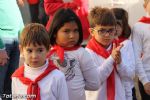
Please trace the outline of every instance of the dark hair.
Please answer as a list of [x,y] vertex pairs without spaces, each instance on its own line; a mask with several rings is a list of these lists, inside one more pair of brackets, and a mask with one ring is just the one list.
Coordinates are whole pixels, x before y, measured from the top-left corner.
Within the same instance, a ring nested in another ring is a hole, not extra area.
[[52,22],[50,26],[49,32],[50,40],[50,44],[52,45],[56,44],[56,35],[59,29],[63,26],[65,25],[63,24],[74,21],[77,25],[79,30],[79,39],[76,45],[80,45],[82,43],[83,37],[82,26],[79,18],[78,17],[71,9],[67,8],[66,9],[64,8],[60,9],[55,13],[55,14]]
[[118,24],[122,27],[123,31],[121,35],[123,37],[128,38],[129,37],[131,33],[131,29],[128,23],[128,12],[122,8],[112,8],[112,10],[116,18],[116,20],[121,21],[121,25],[122,24],[121,26],[118,22]]
[[40,45],[44,45],[48,51],[49,49],[50,41],[48,33],[45,27],[41,24],[35,23],[30,23],[32,24],[27,24],[24,28],[20,36],[20,44],[22,48],[27,46],[28,45],[32,44],[36,46],[37,44]]
[[116,26],[116,21],[115,17],[113,13],[110,9],[106,8],[97,7],[93,8],[90,12],[90,17],[89,15],[90,19],[91,24],[90,22],[91,27],[95,27],[95,25],[110,26]]

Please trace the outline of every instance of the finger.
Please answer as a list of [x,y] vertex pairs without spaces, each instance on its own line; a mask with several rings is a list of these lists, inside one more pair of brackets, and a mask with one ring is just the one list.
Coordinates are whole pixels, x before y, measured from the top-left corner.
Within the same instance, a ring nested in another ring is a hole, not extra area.
[[117,56],[116,55],[116,60],[117,64],[120,64],[121,62],[121,57]]
[[117,51],[121,51],[120,50],[123,46],[123,44],[121,44],[117,47]]
[[114,42],[113,45],[113,51],[116,47],[116,44]]

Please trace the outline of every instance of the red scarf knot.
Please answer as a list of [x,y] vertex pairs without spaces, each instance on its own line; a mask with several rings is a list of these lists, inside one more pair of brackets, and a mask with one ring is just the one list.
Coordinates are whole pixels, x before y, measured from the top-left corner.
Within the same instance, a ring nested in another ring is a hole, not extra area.
[[[13,74],[12,77],[16,77],[17,78],[24,84],[28,86],[27,89],[27,97],[30,97],[26,99],[29,100],[41,100],[40,92],[40,88],[38,84],[39,80],[40,81],[45,77],[52,71],[58,68],[53,64],[53,63],[50,59],[48,66],[42,74],[41,74],[33,81],[30,79],[24,76],[24,66],[19,67]],[[33,97],[31,96],[34,95]]]
[[50,58],[51,55],[55,53],[56,53],[59,58],[61,63],[64,61],[64,51],[69,51],[76,50],[80,47],[82,46],[73,46],[75,47],[64,48],[58,45],[54,45],[52,48],[52,49],[49,53],[47,57]]

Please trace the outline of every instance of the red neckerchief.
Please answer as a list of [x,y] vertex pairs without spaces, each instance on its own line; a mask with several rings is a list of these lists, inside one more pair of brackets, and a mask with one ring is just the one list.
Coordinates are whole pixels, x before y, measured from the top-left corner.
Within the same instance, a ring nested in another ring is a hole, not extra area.
[[116,39],[117,43],[120,43],[128,39],[129,38],[122,37],[118,37],[118,39]]
[[24,66],[19,67],[13,74],[12,77],[16,77],[19,78],[20,81],[24,84],[28,86],[27,91],[27,95],[32,95],[32,94],[37,96],[34,98],[27,98],[27,100],[40,100],[41,99],[40,96],[40,89],[38,85],[38,82],[44,78],[46,76],[52,71],[55,69],[57,69],[57,67],[51,62],[53,61],[49,61],[49,63],[47,69],[33,81],[30,79],[24,76]]
[[145,23],[150,24],[150,18],[145,16],[144,16],[138,21],[141,22]]
[[39,2],[39,0],[27,0],[28,3],[32,5],[34,4],[38,4]]
[[53,48],[49,53],[47,57],[50,57],[53,53],[57,52],[56,53],[62,63],[64,60],[64,51],[69,51],[76,50],[80,47],[82,46],[76,46],[68,48],[64,48],[58,45],[55,45],[51,48]]
[[[96,38],[92,38],[88,43],[86,47],[92,50],[99,55],[105,58],[105,59],[109,57],[112,50],[108,51],[99,44],[95,39]],[[107,100],[115,100],[115,72],[114,74],[116,65],[114,63],[114,68],[112,72],[108,78],[107,81]]]

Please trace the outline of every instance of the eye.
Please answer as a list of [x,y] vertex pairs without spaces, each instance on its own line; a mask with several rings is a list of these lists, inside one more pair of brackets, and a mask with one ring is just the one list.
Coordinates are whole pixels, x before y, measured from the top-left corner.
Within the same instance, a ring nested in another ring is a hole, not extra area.
[[111,33],[115,32],[115,29],[109,29],[108,32]]
[[107,31],[105,29],[102,29],[98,30],[98,33],[105,33]]
[[39,51],[37,52],[43,52],[43,49],[41,48],[37,50]]
[[66,29],[62,32],[69,33],[71,31],[68,29]]
[[27,49],[27,52],[30,53],[33,51],[31,49]]
[[74,30],[75,33],[79,33],[79,30],[77,29]]

